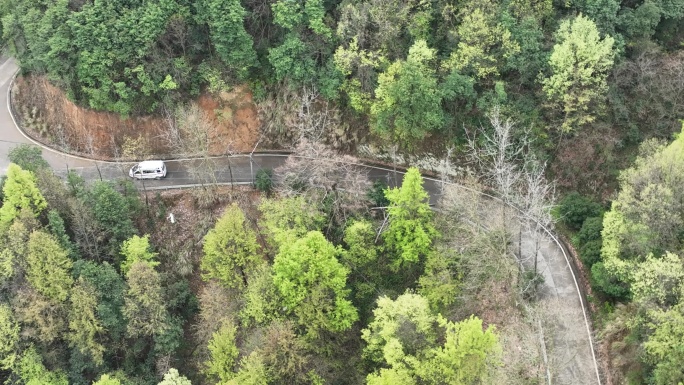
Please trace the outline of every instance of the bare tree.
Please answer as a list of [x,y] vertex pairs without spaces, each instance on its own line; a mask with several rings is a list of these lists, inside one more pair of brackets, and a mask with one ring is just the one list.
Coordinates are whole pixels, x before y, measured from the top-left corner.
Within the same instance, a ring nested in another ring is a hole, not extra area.
[[217,129],[210,117],[195,102],[179,107],[172,115],[168,110],[164,112],[168,129],[161,134],[162,139],[166,142],[172,153],[177,156],[193,158],[188,164],[188,171],[194,180],[200,183],[206,192],[210,192],[209,187],[215,186],[217,181],[216,174],[218,167],[214,157],[210,155],[211,138],[215,136]]
[[301,138],[292,156],[288,157],[284,165],[276,169],[275,172],[279,179],[277,189],[282,195],[289,196],[306,192],[317,196],[321,202],[325,199],[332,199],[333,216],[341,223],[345,222],[351,213],[362,209],[366,206],[367,200],[366,194],[370,185],[366,172],[357,166],[358,160],[352,156],[338,154],[323,144]]
[[305,87],[301,89],[299,107],[296,126],[299,137],[298,142],[305,139],[311,142],[322,142],[330,129],[335,122],[332,121],[328,101],[320,98],[319,92],[313,87]]
[[[533,244],[531,255],[534,261],[534,274],[538,273],[538,254],[541,240],[543,236],[544,229],[550,227],[554,222],[551,212],[554,206],[555,198],[555,188],[554,184],[547,181],[545,176],[546,164],[532,159],[522,171],[522,182],[520,186],[521,190],[518,195],[518,202],[521,226],[521,230],[524,226],[531,237]],[[521,234],[518,242],[522,244]],[[522,259],[522,251],[520,250],[519,254]]]
[[84,205],[76,198],[69,198],[68,203],[71,213],[71,228],[74,234],[74,239],[78,245],[83,255],[94,260],[100,260],[105,253],[100,242],[105,236],[105,233],[97,223],[90,208]]
[[[498,193],[504,203],[501,208],[502,218],[504,228],[508,233],[508,208],[514,201],[517,185],[522,177],[517,161],[520,157],[525,146],[525,142],[516,142],[513,138],[513,131],[514,125],[510,119],[502,121],[499,108],[495,107],[489,116],[490,121],[493,131],[481,126],[473,134],[469,134],[468,143],[470,158],[476,163],[486,182],[490,186]],[[508,238],[505,234],[502,242],[508,244]]]
[[440,160],[440,171],[441,189],[441,193],[444,194],[445,186],[453,172],[453,167],[451,163],[451,157],[455,149],[456,148],[452,145],[447,148],[447,152],[445,155],[444,159]]

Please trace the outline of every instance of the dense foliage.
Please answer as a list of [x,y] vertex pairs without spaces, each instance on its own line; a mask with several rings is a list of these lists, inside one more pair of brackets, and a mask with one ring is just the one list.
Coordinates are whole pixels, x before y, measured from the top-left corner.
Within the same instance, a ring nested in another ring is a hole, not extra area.
[[[19,61],[23,72],[45,76],[80,105],[128,116],[172,110],[204,90],[219,92],[247,82],[258,99],[315,90],[319,102],[361,125],[351,129],[356,139],[366,127],[382,141],[409,153],[425,145],[431,151],[465,143],[469,128],[478,127],[493,108],[516,121],[510,143],[532,143],[530,152],[550,161],[550,172],[569,193],[556,212],[565,224],[596,289],[596,301],[606,301],[599,324],[616,379],[669,385],[683,381],[684,277],[681,253],[684,233],[682,135],[669,145],[650,138],[671,139],[684,115],[684,1],[548,0],[387,1],[255,0],[92,0],[0,0],[1,41]],[[236,205],[226,210],[213,229],[200,228],[195,243],[161,242],[143,234],[141,204],[129,186],[102,181],[89,185],[70,174],[67,189],[46,168],[34,149],[15,148],[3,187],[0,220],[0,369],[17,382],[126,384],[132,382],[188,383],[187,379],[171,368],[193,351],[187,374],[193,381],[210,379],[230,383],[319,383],[347,370],[350,383],[413,383],[466,382],[482,370],[481,354],[472,356],[468,370],[451,370],[460,334],[479,342],[480,349],[496,355],[494,333],[466,316],[446,320],[436,314],[454,312],[456,301],[469,259],[437,247],[439,234],[416,172],[410,172],[401,188],[386,190],[381,183],[346,200],[338,192],[355,188],[348,175],[319,163],[295,176],[287,194],[261,199],[258,222]],[[398,302],[421,308],[421,319],[406,321],[414,345],[392,335],[397,329],[391,322],[377,323]],[[365,205],[386,209],[388,220],[382,232]],[[272,174],[261,172],[255,181],[261,192],[274,192]],[[206,281],[200,289],[190,290],[189,275],[199,273]],[[203,253],[193,262],[191,249],[202,239]],[[432,324],[438,336],[421,333],[422,321]],[[300,195],[315,181],[325,191]],[[363,328],[365,346],[350,334]],[[619,185],[619,192],[610,206],[603,203]],[[191,333],[195,347],[182,337]],[[418,289],[416,298],[405,289]]]
[[[558,133],[578,134],[599,127],[622,146],[652,135],[666,136],[674,131],[683,107],[684,80],[676,68],[683,66],[682,46],[684,10],[681,0],[669,1],[493,1],[489,0],[406,2],[341,0],[337,1],[304,0],[267,2],[255,0],[54,1],[4,0],[0,2],[2,41],[19,60],[23,72],[45,75],[78,103],[95,109],[113,111],[125,116],[158,111],[197,96],[204,89],[219,91],[247,81],[257,96],[283,88],[313,87],[343,111],[365,119],[372,131],[411,150],[426,136],[447,135],[447,141],[463,140],[463,123],[476,123],[496,104],[537,132],[540,146],[552,144]],[[610,161],[608,153],[600,161]]]

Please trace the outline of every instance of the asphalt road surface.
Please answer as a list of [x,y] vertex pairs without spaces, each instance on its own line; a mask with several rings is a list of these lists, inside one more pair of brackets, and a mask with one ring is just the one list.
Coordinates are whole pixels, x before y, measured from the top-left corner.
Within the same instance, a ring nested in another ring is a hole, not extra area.
[[[542,302],[548,304],[550,324],[544,331],[550,377],[547,383],[574,385],[597,384],[601,382],[592,344],[592,338],[581,296],[566,253],[562,246],[549,231],[542,231],[539,238],[528,232],[523,232],[521,246],[525,255],[535,248],[535,239],[540,239],[539,270],[545,280],[541,290]],[[37,144],[23,134],[16,126],[8,107],[8,97],[9,87],[17,66],[13,59],[2,56],[0,64],[0,175],[4,174],[8,165],[7,154],[10,149],[20,143]],[[65,174],[67,169],[75,171],[87,180],[109,180],[128,177],[128,171],[133,163],[101,162],[70,156],[42,146],[43,156],[58,174]],[[216,180],[223,183],[251,184],[259,168],[273,169],[284,163],[286,154],[256,154],[252,157],[245,155],[217,158]],[[192,185],[196,183],[188,171],[189,167],[195,160],[176,160],[167,162],[167,178],[160,180],[144,181],[144,189],[161,189]],[[402,173],[385,168],[368,165],[359,165],[366,169],[371,180],[383,179],[391,185],[401,181]],[[429,192],[431,204],[439,204],[441,181],[425,178],[425,188]],[[500,203],[491,199],[489,210],[498,210]],[[143,181],[134,181],[139,187],[143,188]],[[531,263],[528,259],[525,264]]]

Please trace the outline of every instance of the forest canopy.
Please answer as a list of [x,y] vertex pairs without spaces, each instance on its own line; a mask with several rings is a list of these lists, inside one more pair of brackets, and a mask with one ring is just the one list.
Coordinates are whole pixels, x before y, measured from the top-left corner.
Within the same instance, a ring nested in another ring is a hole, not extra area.
[[606,133],[627,144],[655,135],[663,138],[675,131],[683,106],[684,78],[670,69],[684,65],[681,43],[684,35],[684,7],[682,0],[621,2],[615,0],[562,2],[469,0],[457,3],[441,0],[423,2],[286,0],[270,2],[248,0],[54,1],[1,0],[2,42],[18,60],[24,73],[44,75],[77,103],[98,110],[112,111],[125,116],[153,113],[197,97],[202,90],[219,91],[247,82],[259,99],[284,88],[312,87],[343,112],[368,125],[376,135],[390,138],[408,150],[430,135],[446,135],[447,140],[463,140],[463,124],[479,123],[495,104],[537,133],[542,148],[557,134],[614,126],[618,131]]

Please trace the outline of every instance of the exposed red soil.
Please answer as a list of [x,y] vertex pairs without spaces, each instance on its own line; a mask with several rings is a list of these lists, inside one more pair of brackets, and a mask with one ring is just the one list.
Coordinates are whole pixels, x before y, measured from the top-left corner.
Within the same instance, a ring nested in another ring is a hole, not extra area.
[[[37,76],[17,77],[12,93],[15,111],[22,125],[34,138],[52,146],[65,148],[68,152],[85,155],[96,158],[108,158],[121,157],[123,144],[137,141],[147,157],[162,156],[168,152],[168,147],[159,138],[161,133],[167,129],[167,124],[162,117],[155,115],[131,117],[123,120],[118,114],[96,111],[77,105],[70,100],[62,90],[52,85],[45,77]],[[196,101],[217,126],[216,134],[211,137],[211,155],[224,154],[228,151],[242,152],[251,150],[258,139],[261,124],[250,90],[241,85],[230,92],[224,92],[219,95],[202,94]]]

